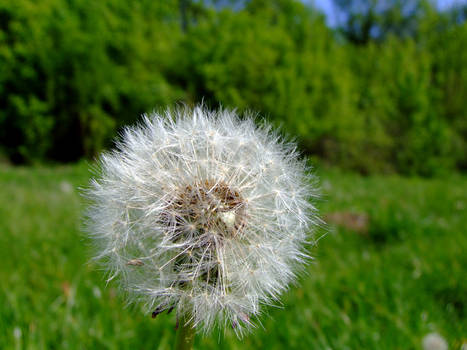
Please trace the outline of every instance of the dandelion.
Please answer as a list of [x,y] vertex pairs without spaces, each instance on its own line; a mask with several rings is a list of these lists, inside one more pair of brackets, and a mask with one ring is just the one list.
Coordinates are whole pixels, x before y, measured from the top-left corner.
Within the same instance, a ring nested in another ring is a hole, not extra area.
[[440,334],[434,332],[428,334],[423,338],[422,342],[422,346],[424,350],[446,350],[448,349],[448,345],[446,341]]
[[250,116],[241,120],[233,110],[209,111],[202,107],[168,110],[164,113],[145,116],[140,126],[126,128],[116,150],[101,157],[98,177],[92,181],[86,195],[93,202],[88,212],[89,230],[98,247],[97,259],[101,260],[109,272],[109,280],[117,279],[131,302],[142,302],[146,309],[155,317],[162,312],[176,310],[177,318],[187,325],[208,332],[216,325],[233,327],[239,336],[252,326],[260,311],[260,305],[274,303],[296,277],[299,270],[307,260],[306,245],[310,238],[309,234],[318,220],[310,199],[315,196],[312,180],[304,161],[298,160],[294,144],[285,142],[267,126],[257,127]]

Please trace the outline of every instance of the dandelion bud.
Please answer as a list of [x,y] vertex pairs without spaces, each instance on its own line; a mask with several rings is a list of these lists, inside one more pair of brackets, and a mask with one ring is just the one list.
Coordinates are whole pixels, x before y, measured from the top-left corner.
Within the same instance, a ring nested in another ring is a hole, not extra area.
[[178,316],[189,320],[198,328],[208,331],[216,324],[232,326],[240,335],[260,312],[260,304],[271,304],[288,287],[307,258],[305,246],[316,220],[315,210],[310,200],[314,193],[305,163],[298,160],[294,145],[284,142],[266,126],[256,127],[251,118],[241,120],[233,111],[223,110],[212,112],[198,106],[193,110],[183,109],[145,116],[142,125],[126,129],[116,151],[101,156],[98,177],[93,180],[87,195],[93,203],[88,212],[90,233],[98,248],[97,259],[101,260],[109,272],[109,280],[117,278],[130,301],[141,301],[154,318],[162,312],[175,310]]

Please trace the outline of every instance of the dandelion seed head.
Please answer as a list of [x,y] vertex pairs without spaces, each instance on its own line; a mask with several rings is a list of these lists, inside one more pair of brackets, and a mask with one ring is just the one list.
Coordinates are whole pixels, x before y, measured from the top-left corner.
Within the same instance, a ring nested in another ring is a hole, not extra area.
[[440,334],[434,332],[428,334],[423,338],[422,342],[422,346],[424,350],[446,350],[448,349],[448,345],[446,341]]
[[97,259],[102,261],[109,273],[109,280],[117,279],[131,302],[143,302],[148,311],[156,315],[162,311],[176,309],[178,315],[188,315],[195,326],[207,332],[216,324],[223,325],[230,324],[238,334],[253,326],[252,319],[260,313],[260,305],[274,302],[296,277],[299,270],[307,260],[306,245],[318,220],[311,200],[315,195],[312,178],[304,162],[299,160],[294,144],[285,142],[267,126],[257,127],[250,116],[241,120],[233,110],[209,111],[202,107],[191,109],[185,108],[147,115],[139,126],[126,128],[115,151],[102,155],[97,176],[85,194],[93,202],[88,211],[89,232],[97,246]]

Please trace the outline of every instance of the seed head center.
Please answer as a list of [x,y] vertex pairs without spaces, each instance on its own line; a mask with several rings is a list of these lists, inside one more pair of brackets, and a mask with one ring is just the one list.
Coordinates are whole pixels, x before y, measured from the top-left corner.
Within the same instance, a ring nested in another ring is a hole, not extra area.
[[173,241],[190,240],[203,237],[205,238],[214,237],[218,240],[222,240],[235,237],[245,224],[245,202],[238,191],[229,187],[226,183],[208,180],[187,185],[177,192],[164,213],[162,220],[165,225],[173,236]]

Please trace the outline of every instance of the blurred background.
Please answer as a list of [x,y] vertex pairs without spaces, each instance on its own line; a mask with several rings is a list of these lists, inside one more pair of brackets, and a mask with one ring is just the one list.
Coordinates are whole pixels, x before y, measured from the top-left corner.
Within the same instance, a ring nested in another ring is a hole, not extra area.
[[319,231],[309,253],[316,257],[299,283],[284,296],[281,308],[267,307],[258,329],[240,341],[228,329],[223,336],[198,337],[196,348],[350,349],[467,349],[467,38],[467,1],[461,0],[204,0],[99,0],[0,0],[0,237],[0,349],[167,349],[173,345],[175,319],[164,314],[153,320],[136,307],[126,308],[113,283],[105,287],[103,274],[90,262],[90,246],[81,229],[83,204],[78,188],[87,186],[96,155],[110,147],[123,126],[136,123],[142,114],[180,103],[237,108],[239,112],[254,110],[297,141],[302,154],[313,160],[323,196],[318,205],[328,226]]

